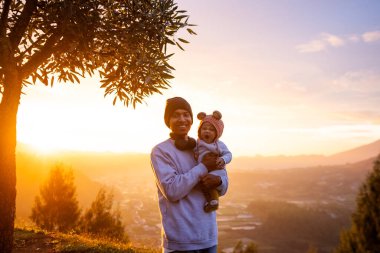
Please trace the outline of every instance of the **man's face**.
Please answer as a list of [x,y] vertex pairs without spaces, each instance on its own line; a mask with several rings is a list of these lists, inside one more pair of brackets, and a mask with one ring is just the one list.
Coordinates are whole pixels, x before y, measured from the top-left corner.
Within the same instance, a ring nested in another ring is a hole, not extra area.
[[175,134],[180,135],[187,135],[190,129],[193,122],[192,121],[191,114],[187,111],[183,109],[178,109],[173,112],[173,113],[170,118],[169,123],[171,131]]

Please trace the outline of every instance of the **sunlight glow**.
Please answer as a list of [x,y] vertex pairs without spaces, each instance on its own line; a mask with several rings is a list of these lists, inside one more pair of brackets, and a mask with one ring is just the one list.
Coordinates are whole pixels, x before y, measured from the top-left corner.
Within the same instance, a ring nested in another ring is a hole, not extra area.
[[[379,59],[380,41],[379,31],[372,22],[378,15],[377,5],[370,9],[360,8],[351,9],[362,19],[353,19],[338,11],[333,15],[326,15],[320,20],[315,20],[316,11],[340,10],[340,2],[315,4],[306,1],[295,5],[286,4],[281,8],[275,8],[279,3],[271,1],[245,1],[243,5],[227,1],[218,1],[218,8],[214,8],[215,1],[204,1],[201,6],[195,1],[180,1],[180,7],[189,11],[190,22],[199,25],[194,28],[198,35],[190,37],[184,51],[176,50],[171,62],[175,69],[170,88],[148,98],[134,110],[120,105],[112,106],[112,97],[104,97],[104,90],[100,89],[99,77],[81,79],[81,84],[57,84],[52,88],[38,84],[24,88],[19,109],[17,127],[19,142],[32,145],[45,152],[64,149],[85,151],[150,153],[153,146],[167,138],[170,130],[164,125],[163,118],[166,99],[175,96],[181,96],[187,99],[193,108],[194,124],[189,134],[196,138],[199,121],[195,118],[198,112],[210,113],[214,110],[221,111],[225,125],[222,141],[226,143],[234,156],[265,155],[331,154],[378,140],[380,136],[380,124],[378,108],[380,90]],[[306,10],[313,10],[312,15],[303,15]]]

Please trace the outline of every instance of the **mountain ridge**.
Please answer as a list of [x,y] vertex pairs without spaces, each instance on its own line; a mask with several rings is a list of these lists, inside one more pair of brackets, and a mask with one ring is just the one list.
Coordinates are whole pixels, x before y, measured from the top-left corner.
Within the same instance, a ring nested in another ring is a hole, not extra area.
[[[232,161],[227,167],[240,170],[263,169],[275,169],[298,168],[304,168],[316,166],[320,166],[335,165],[353,163],[372,158],[380,154],[380,139],[373,142],[327,156],[317,154],[288,156],[284,155],[272,156],[264,156],[260,155],[250,156],[235,156]],[[129,168],[133,168],[140,171],[150,167],[149,154],[139,153],[122,153],[102,152],[80,151],[64,151],[57,153],[39,155],[50,160],[59,159],[63,158],[74,166],[78,165],[87,169],[92,170],[98,167],[101,169],[99,165],[114,167],[124,170]],[[25,144],[18,145],[18,152],[31,152],[32,148]]]
[[275,156],[260,156],[260,155],[249,157],[250,156],[240,157],[236,157],[232,162],[231,166],[241,169],[277,169],[296,168],[305,167],[322,166],[346,164],[354,163],[373,158],[380,154],[380,140],[376,140],[376,141],[350,149],[328,156],[320,155],[305,155],[287,156],[283,155]]

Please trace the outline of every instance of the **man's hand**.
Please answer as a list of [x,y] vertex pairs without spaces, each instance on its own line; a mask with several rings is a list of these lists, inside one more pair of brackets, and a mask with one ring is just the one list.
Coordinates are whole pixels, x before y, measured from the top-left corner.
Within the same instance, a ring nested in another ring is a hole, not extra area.
[[217,167],[219,169],[223,169],[225,165],[225,162],[223,158],[219,157],[218,157],[216,161]]
[[201,185],[206,189],[214,189],[220,185],[221,185],[222,181],[220,176],[215,175],[211,174],[207,174],[207,175],[201,177],[200,180]]
[[217,169],[217,162],[218,155],[210,152],[211,153],[208,153],[203,157],[202,162],[207,168],[208,172],[210,172]]

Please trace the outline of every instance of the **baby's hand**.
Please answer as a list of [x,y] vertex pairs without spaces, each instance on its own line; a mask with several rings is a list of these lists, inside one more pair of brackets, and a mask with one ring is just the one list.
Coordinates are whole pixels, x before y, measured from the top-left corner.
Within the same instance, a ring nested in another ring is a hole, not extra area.
[[220,157],[218,157],[216,161],[217,168],[220,169],[224,167],[225,163],[225,161]]

